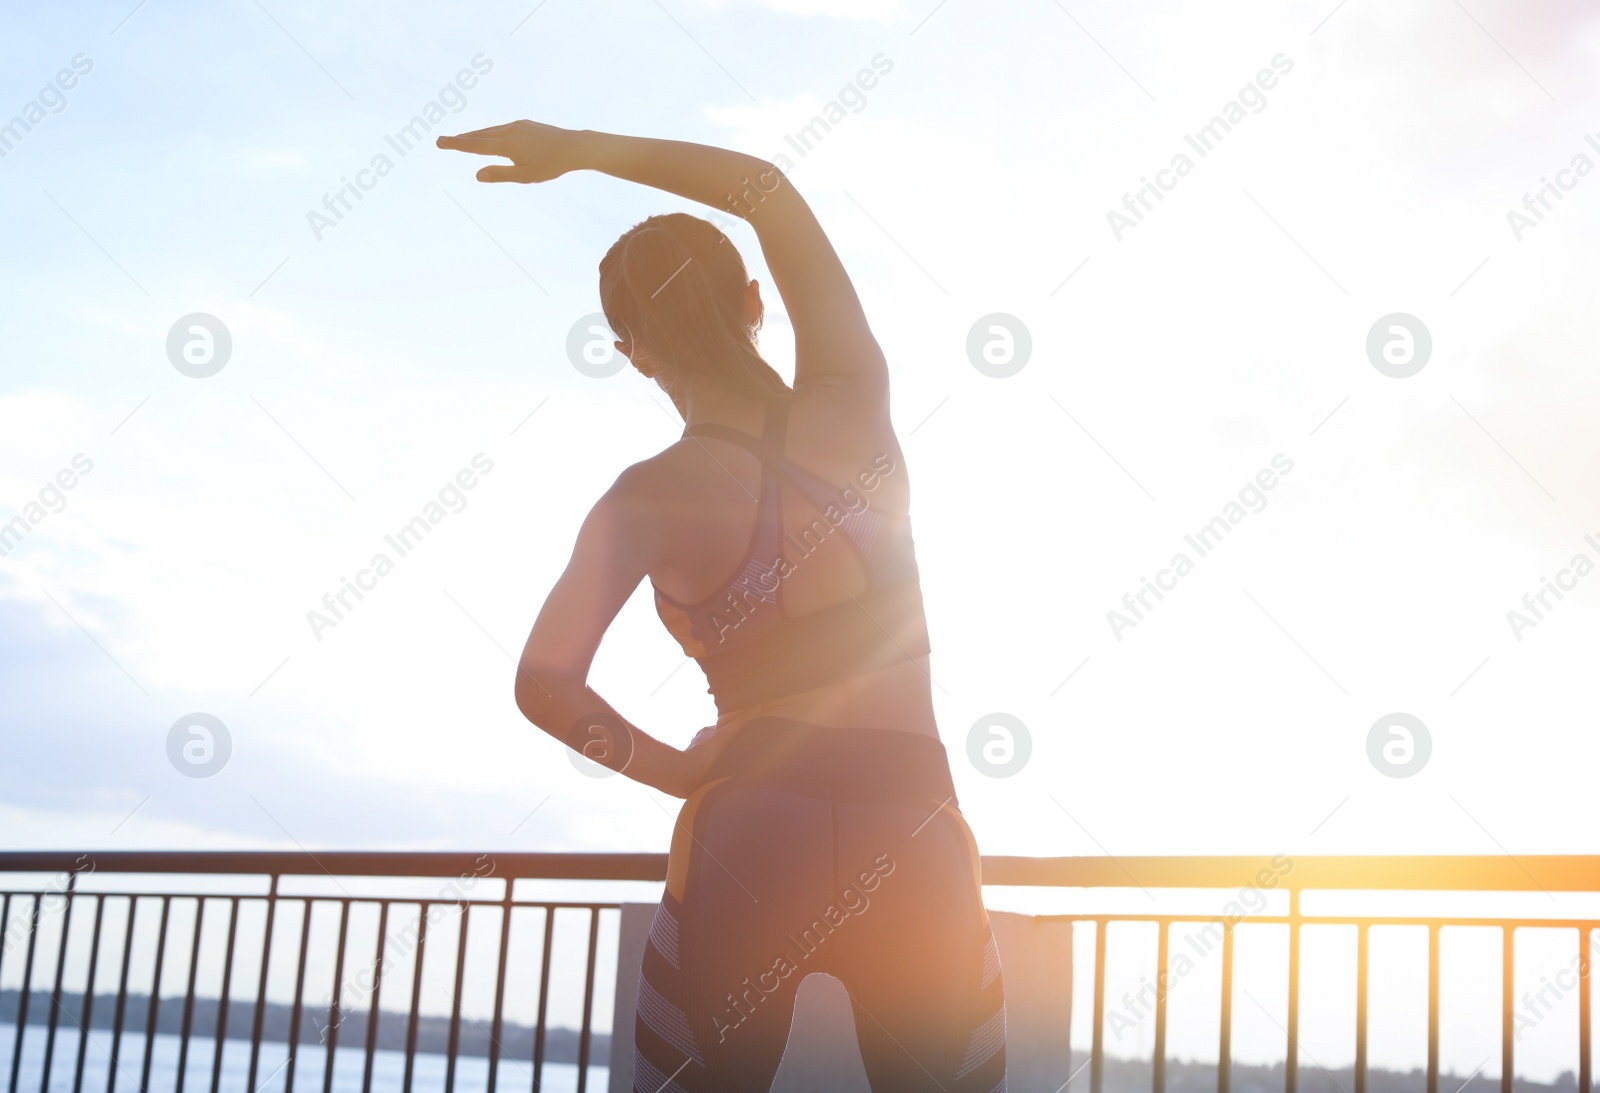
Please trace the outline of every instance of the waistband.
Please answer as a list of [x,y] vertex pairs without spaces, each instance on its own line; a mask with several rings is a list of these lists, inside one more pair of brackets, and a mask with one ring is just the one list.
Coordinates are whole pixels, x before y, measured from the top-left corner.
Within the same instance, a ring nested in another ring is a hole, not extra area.
[[713,765],[707,781],[725,778],[777,786],[823,786],[860,792],[883,800],[922,803],[930,799],[957,804],[947,754],[941,741],[925,734],[888,729],[822,726],[766,714],[742,726]]

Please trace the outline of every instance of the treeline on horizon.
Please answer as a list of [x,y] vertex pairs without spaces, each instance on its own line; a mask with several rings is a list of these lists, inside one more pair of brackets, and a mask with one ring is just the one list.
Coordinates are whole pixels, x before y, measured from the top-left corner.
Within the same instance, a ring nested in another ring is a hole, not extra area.
[[[501,1059],[533,1060],[536,1027],[503,1021],[499,1038]],[[450,1018],[418,1014],[416,1052],[445,1055],[449,1045]],[[409,1013],[379,1009],[375,1049],[405,1051]],[[345,1008],[337,1030],[337,1048],[365,1051],[369,1007]],[[463,1013],[460,1019],[457,1055],[488,1057],[490,1021],[473,1019]],[[552,1026],[545,1031],[545,1060],[559,1063],[577,1063],[580,1031]],[[229,999],[225,1039],[248,1042],[252,1039],[255,1014],[254,999]],[[219,999],[195,997],[190,1020],[190,1041],[215,1041]],[[302,1005],[299,1042],[302,1047],[324,1046],[329,1007],[308,1002]],[[262,1042],[287,1043],[293,1006],[270,1002],[263,1009]],[[182,1035],[185,998],[164,996],[159,1001],[155,1027],[158,1034]],[[149,1013],[149,995],[127,993],[122,1027],[125,1033],[143,1035]],[[83,994],[63,991],[57,1023],[62,1034],[82,1028]],[[95,994],[89,1028],[110,1031],[115,1020],[116,994]],[[49,991],[30,991],[27,1025],[48,1026],[52,1005]],[[10,988],[0,991],[0,1023],[16,1024],[21,992]],[[609,1034],[592,1031],[589,1057],[591,1064],[603,1064],[609,1059]]]

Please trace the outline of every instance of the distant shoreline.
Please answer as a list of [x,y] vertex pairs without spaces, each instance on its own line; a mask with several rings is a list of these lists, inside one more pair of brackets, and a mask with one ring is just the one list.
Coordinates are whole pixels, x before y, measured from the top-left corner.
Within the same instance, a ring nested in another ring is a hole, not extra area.
[[[486,1016],[462,1014],[459,1025],[457,1055],[484,1057],[489,1056],[489,1021]],[[450,1018],[418,1014],[415,1050],[419,1053],[444,1054],[448,1053]],[[501,1058],[533,1059],[536,1028],[504,1020],[499,1038]],[[553,1026],[545,1031],[544,1058],[550,1062],[575,1064],[578,1060],[579,1030]],[[380,1009],[375,1049],[405,1051],[409,1013]],[[358,1050],[366,1048],[368,1007],[345,1008],[337,1030],[337,1047]],[[250,1042],[256,1013],[254,999],[229,999],[225,1040]],[[190,1040],[214,1041],[217,1032],[218,998],[195,997],[190,1022]],[[269,1001],[263,1011],[261,1042],[288,1043],[293,1006]],[[323,1046],[329,1010],[323,1003],[302,1004],[299,1039],[300,1046]],[[182,1035],[185,998],[164,996],[159,1001],[155,1032],[159,1034]],[[123,1032],[143,1035],[149,1013],[150,996],[129,992],[124,1005]],[[82,1026],[83,994],[63,991],[57,1027],[69,1033]],[[108,1031],[113,1027],[117,995],[96,993],[94,997],[89,1028]],[[29,994],[28,1027],[48,1026],[51,1008],[51,992],[35,989]],[[15,1026],[21,996],[17,989],[0,990],[0,1022]],[[589,1063],[603,1065],[610,1059],[610,1034],[591,1032]]]
[[[1107,1093],[1145,1093],[1151,1086],[1151,1060],[1105,1056],[1104,1086]],[[1167,1059],[1167,1093],[1205,1093],[1215,1087],[1216,1063]],[[1232,1087],[1240,1093],[1279,1093],[1283,1087],[1283,1063],[1251,1064],[1235,1060],[1231,1067]],[[1304,1062],[1299,1069],[1300,1093],[1344,1093],[1352,1087],[1353,1071],[1349,1064],[1326,1071]],[[1421,1070],[1397,1071],[1374,1067],[1368,1069],[1368,1093],[1415,1093],[1421,1078]],[[464,1057],[488,1057],[488,1019],[463,1013],[460,1022],[457,1055]],[[502,1060],[532,1061],[535,1029],[531,1026],[503,1021],[500,1039]],[[448,1052],[449,1018],[418,1015],[416,1053],[442,1055]],[[546,1029],[544,1060],[551,1063],[576,1065],[580,1032],[563,1026]],[[376,1050],[404,1052],[409,1013],[380,1009]],[[225,1040],[249,1043],[254,1017],[254,1000],[230,999]],[[195,997],[191,1021],[191,1041],[215,1041],[218,999]],[[367,1011],[363,1006],[358,1012],[346,1011],[338,1030],[337,1047],[342,1050],[365,1051]],[[262,1042],[287,1043],[291,1012],[290,1005],[268,1002],[263,1015]],[[322,1047],[327,1012],[323,1005],[302,1006],[300,1047]],[[182,1035],[183,997],[162,997],[156,1027],[157,1034]],[[126,996],[123,1032],[143,1035],[150,997],[131,993]],[[1575,1075],[1568,1072],[1549,1085],[1516,1077],[1513,1093],[1576,1093]],[[1462,1093],[1499,1093],[1500,1077],[1476,1075],[1464,1082],[1460,1075],[1441,1074],[1442,1079]],[[65,1035],[76,1031],[83,996],[63,991],[58,1028]],[[91,1029],[109,1031],[114,1020],[116,995],[95,994]],[[32,1029],[47,1026],[51,1007],[49,991],[31,991],[27,1025]],[[592,1032],[589,1057],[591,1066],[609,1066],[610,1034]],[[19,991],[0,989],[0,1026],[15,1027]],[[1074,1066],[1089,1057],[1085,1049],[1073,1051]]]

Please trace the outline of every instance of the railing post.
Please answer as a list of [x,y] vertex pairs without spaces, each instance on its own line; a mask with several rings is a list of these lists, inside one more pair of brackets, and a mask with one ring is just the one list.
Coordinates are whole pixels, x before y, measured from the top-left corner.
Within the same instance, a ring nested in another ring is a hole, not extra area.
[[419,905],[419,925],[406,1040],[405,1067],[401,1093],[411,1093],[414,1068],[420,998],[425,954],[429,905],[426,900]]
[[16,1093],[30,997],[31,983],[42,898],[40,894],[35,894],[32,901],[28,940],[21,983],[20,981],[16,1034],[9,1083],[9,1093]]
[[373,967],[373,975],[365,1035],[365,1055],[361,1093],[370,1093],[372,1082],[378,1023],[380,992],[383,978],[389,901],[384,899],[380,904],[380,911],[377,929]]
[[275,873],[270,876],[269,890],[266,899],[266,913],[257,997],[254,1009],[246,1089],[252,1093],[260,1093],[256,1080],[263,1029],[266,1001],[268,975],[279,880],[279,875]]
[[547,1020],[551,962],[553,942],[555,907],[546,907],[541,965],[537,1023],[535,1031],[533,1056],[534,1074],[534,1089],[543,1089],[542,1082]]
[[123,949],[119,975],[119,984],[115,1008],[107,1074],[106,1093],[112,1093],[116,1084],[120,1051],[120,1041],[124,1025],[127,997],[127,992],[138,897],[130,893],[128,897],[128,908]]
[[234,896],[229,899],[228,910],[229,918],[217,1013],[210,1093],[218,1093],[220,1083],[222,1059],[225,1046],[231,991],[231,979],[238,925],[240,897]]
[[1578,1087],[1579,1093],[1592,1093],[1591,1052],[1591,1007],[1592,1001],[1590,981],[1591,969],[1591,929],[1586,926],[1579,930],[1579,1078]]
[[594,987],[600,908],[591,906],[582,1022],[580,1032],[578,1059],[577,1093],[586,1093],[589,1064]]
[[9,913],[12,896],[10,892],[6,892],[0,898],[0,972],[4,967],[4,960],[7,950],[6,939],[9,935],[10,914]]
[[348,896],[340,901],[341,910],[333,975],[333,983],[324,1043],[325,1057],[323,1093],[331,1093],[339,1026],[342,1020],[343,971],[345,960],[351,900]]
[[451,1012],[448,1031],[446,1072],[443,1093],[454,1093],[456,1070],[456,1059],[459,1047],[461,1005],[471,906],[464,902],[460,904],[458,943]]
[[1152,1063],[1152,1093],[1165,1093],[1165,1079],[1167,1016],[1167,972],[1169,964],[1169,921],[1163,920],[1159,923],[1158,943],[1156,1010],[1155,1016],[1156,1024]]
[[1429,925],[1428,1014],[1428,1060],[1426,1086],[1426,1093],[1438,1093],[1439,1063],[1439,1020],[1440,938],[1438,925]]
[[100,945],[105,898],[104,894],[96,894],[95,899],[95,914],[91,936],[89,964],[86,975],[86,985],[80,1010],[80,1020],[82,1031],[79,1040],[75,1066],[72,1093],[81,1093],[82,1080],[93,1010],[94,990]]
[[1104,1053],[1103,1036],[1104,1013],[1105,972],[1108,920],[1098,919],[1096,925],[1092,1027],[1092,1044],[1090,1093],[1102,1093]]
[[1295,1093],[1297,1089],[1300,951],[1299,890],[1291,888],[1289,892],[1289,947],[1287,1028],[1286,1032],[1287,1038],[1285,1064],[1285,1093]]
[[150,997],[146,1016],[144,1049],[138,1093],[149,1093],[149,1081],[155,1041],[159,1024],[160,994],[161,982],[164,966],[164,955],[171,908],[171,896],[161,896],[162,908],[158,931]]
[[1501,1087],[1502,1093],[1513,1093],[1514,1073],[1513,1021],[1514,1003],[1514,926],[1503,926],[1502,1041],[1502,1066]]
[[1231,1026],[1233,991],[1233,923],[1225,920],[1223,925],[1222,980],[1217,1093],[1229,1093],[1231,1077]]
[[196,912],[191,945],[184,1005],[181,1022],[180,1045],[174,1093],[184,1092],[198,969],[206,896],[196,896]]
[[10,908],[12,900],[11,892],[6,892],[0,899],[0,972],[3,972],[10,933]]
[[314,904],[311,897],[307,896],[302,901],[303,912],[295,982],[286,1049],[286,1069],[284,1093],[293,1093],[295,1078],[298,1067],[297,1059],[303,1011],[303,993],[311,922]]
[[1356,1053],[1354,1073],[1354,1093],[1366,1093],[1367,1079],[1368,989],[1369,925],[1363,922],[1358,925],[1357,946],[1356,1027]]
[[496,987],[490,1035],[486,1093],[496,1093],[498,1065],[501,1052],[501,1038],[508,957],[508,948],[512,917],[512,901],[514,878],[508,875],[503,881],[504,891],[496,977]]
[[[51,997],[51,1004],[40,1086],[41,1093],[47,1093],[61,1006],[62,987],[73,906],[77,872],[73,871],[69,876],[65,897],[66,904],[64,912]],[[86,1027],[83,1035],[88,1035]]]

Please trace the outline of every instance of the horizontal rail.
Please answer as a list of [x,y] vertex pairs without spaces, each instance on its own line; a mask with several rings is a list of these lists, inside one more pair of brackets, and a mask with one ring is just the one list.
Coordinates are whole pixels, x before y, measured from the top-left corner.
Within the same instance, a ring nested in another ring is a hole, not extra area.
[[[403,906],[442,902],[438,896],[372,894],[363,896],[297,893],[244,893],[190,890],[142,889],[120,889],[105,891],[86,890],[79,893],[85,896],[136,896],[141,899],[193,899],[197,896],[213,899],[254,900],[273,898],[285,900],[310,900],[320,903],[375,903],[381,901]],[[617,910],[622,905],[615,900],[587,900],[567,901],[540,899],[513,899],[508,902],[514,908],[594,909]],[[63,898],[63,892],[48,888],[35,889],[0,886],[0,893],[21,897]],[[509,901],[499,898],[478,898],[463,896],[447,899],[452,906],[501,906]]]
[[[983,859],[983,884],[997,886],[1115,888],[1237,888],[1264,884],[1289,890],[1479,891],[1600,892],[1600,855],[1497,855],[1407,856],[1183,857],[1040,857],[988,856]],[[433,877],[460,875],[522,879],[634,881],[655,882],[665,880],[667,855],[644,853],[510,853],[367,851],[0,851],[0,872],[70,872],[91,866],[95,872],[235,875]]]
[[643,853],[519,853],[367,851],[0,851],[0,872],[70,872],[79,870],[112,873],[313,876],[441,877],[469,875],[487,878],[490,863],[495,877],[520,879],[661,881],[666,877],[666,854]]
[[983,859],[983,884],[1001,886],[1118,888],[1211,888],[1274,887],[1290,890],[1472,891],[1600,892],[1600,856],[1538,855],[1382,856],[1284,856],[1278,857],[1039,857],[988,856]]
[[1079,922],[1085,923],[1213,924],[1232,922],[1254,926],[1364,926],[1401,927],[1488,927],[1522,929],[1579,929],[1600,927],[1600,918],[1566,918],[1510,917],[1502,915],[1464,916],[1380,916],[1356,914],[1302,915],[1275,915],[1257,912],[1176,914],[1099,912],[1067,912],[1030,916],[1042,921]]

